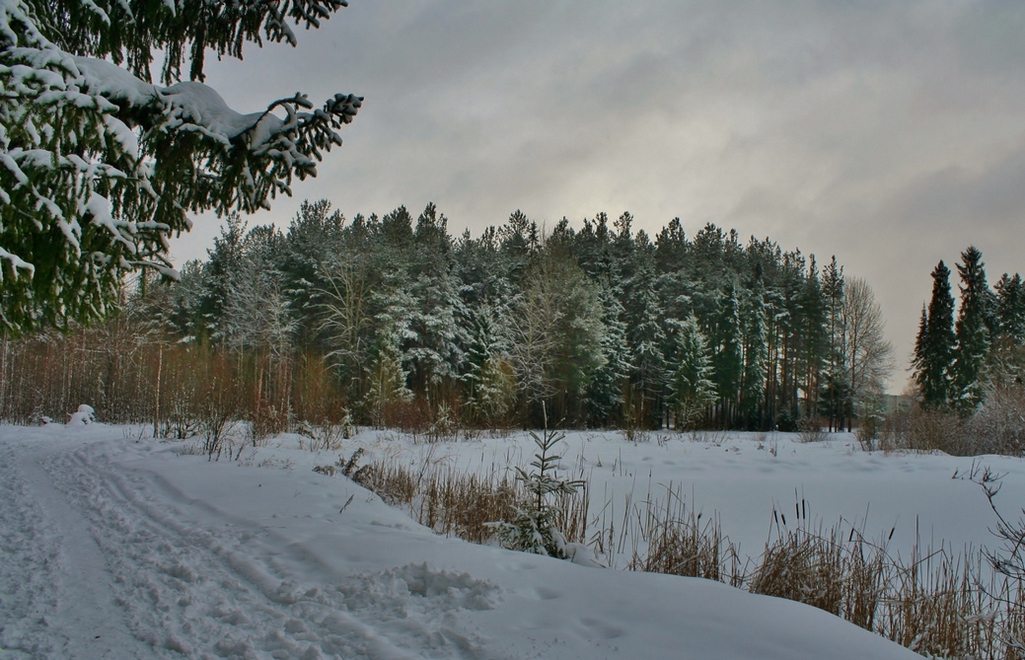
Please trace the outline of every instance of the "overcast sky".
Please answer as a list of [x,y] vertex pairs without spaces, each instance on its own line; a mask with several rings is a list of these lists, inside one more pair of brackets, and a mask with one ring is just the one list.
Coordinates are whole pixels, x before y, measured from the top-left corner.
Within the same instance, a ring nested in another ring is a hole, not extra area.
[[[899,365],[890,389],[901,390],[922,304],[930,294],[930,271],[941,258],[951,267],[970,243],[981,249],[991,284],[1004,272],[1025,272],[1025,2],[766,2],[599,1],[351,0],[317,31],[298,32],[299,46],[249,47],[244,61],[210,62],[207,81],[238,111],[253,112],[300,89],[318,104],[336,92],[354,92],[366,98],[356,121],[343,130],[344,147],[327,155],[316,179],[293,184],[294,193],[248,221],[287,228],[302,199],[327,198],[346,215],[386,213],[404,203],[415,216],[431,200],[447,216],[452,234],[502,223],[517,209],[550,227],[565,215],[576,228],[602,210],[614,217],[628,209],[636,218],[634,227],[654,234],[676,215],[691,238],[707,222],[800,249],[824,262],[835,254],[848,273],[867,279],[881,305]],[[217,218],[203,216],[189,236],[171,243],[177,261],[204,257],[218,231]]]

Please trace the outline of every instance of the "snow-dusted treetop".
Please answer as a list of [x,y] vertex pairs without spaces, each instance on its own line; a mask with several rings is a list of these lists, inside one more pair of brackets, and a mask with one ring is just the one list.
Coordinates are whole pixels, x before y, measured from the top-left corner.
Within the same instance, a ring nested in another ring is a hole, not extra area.
[[[42,0],[0,0],[0,335],[104,316],[122,274],[138,267],[154,267],[168,277],[177,277],[166,258],[167,236],[190,229],[189,213],[243,211],[266,207],[279,192],[289,194],[292,177],[314,176],[323,152],[342,143],[337,131],[354,117],[363,99],[350,94],[338,94],[316,109],[304,94],[274,101],[262,113],[242,114],[231,109],[214,89],[202,83],[205,49],[240,58],[245,42],[297,41],[289,22],[313,29],[347,3],[343,0],[71,0],[55,3]],[[155,48],[165,53],[159,85],[149,78]],[[184,62],[189,62],[189,80],[181,81]]]

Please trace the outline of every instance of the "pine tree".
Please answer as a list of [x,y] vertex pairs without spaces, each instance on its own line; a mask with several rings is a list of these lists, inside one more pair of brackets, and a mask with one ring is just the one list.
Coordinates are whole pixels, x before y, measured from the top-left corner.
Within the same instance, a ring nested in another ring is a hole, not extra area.
[[721,305],[714,330],[712,364],[720,408],[719,420],[725,429],[732,426],[743,373],[743,363],[741,325],[736,289],[732,282],[728,282],[721,298]]
[[764,396],[766,349],[765,307],[760,285],[748,294],[742,314],[743,338],[743,374],[741,384],[739,412],[743,416],[746,427],[750,429],[763,429],[765,425],[763,400]]
[[961,301],[955,331],[957,341],[952,373],[951,399],[956,409],[965,414],[974,410],[983,399],[983,368],[990,344],[990,339],[987,320],[992,314],[993,305],[992,294],[987,284],[981,252],[972,246],[962,253],[962,263],[956,265],[961,279],[960,289]]
[[955,354],[956,338],[953,327],[954,304],[949,281],[950,271],[941,260],[932,272],[933,285],[931,298],[927,310],[924,308],[913,359],[914,379],[918,388],[922,406],[929,408],[943,408],[950,402],[952,387],[951,377]]
[[[362,99],[338,93],[317,111],[303,94],[270,103],[266,112],[243,115],[230,109],[213,89],[202,83],[206,51],[241,58],[244,44],[267,40],[297,43],[289,21],[312,29],[344,5],[344,0],[280,0],[226,4],[195,0],[98,0],[58,3],[41,0],[1,0],[0,13],[0,89],[5,90],[0,117],[0,247],[0,332],[7,334],[101,318],[110,310],[123,274],[142,267],[152,267],[171,279],[177,277],[167,257],[168,237],[191,227],[186,213],[250,211],[266,207],[278,193],[289,194],[293,177],[314,176],[323,152],[342,143],[337,130],[355,116]],[[150,69],[155,51],[165,53],[160,86],[150,82]],[[183,80],[182,63],[189,59],[188,80]],[[284,110],[287,121],[273,113]]]

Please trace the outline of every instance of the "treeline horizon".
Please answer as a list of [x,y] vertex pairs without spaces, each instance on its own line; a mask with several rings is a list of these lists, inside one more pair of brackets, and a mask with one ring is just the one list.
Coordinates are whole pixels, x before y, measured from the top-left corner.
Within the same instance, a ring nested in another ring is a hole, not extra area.
[[[121,316],[82,333],[103,337],[105,325],[117,324],[138,342],[95,376],[81,377],[84,397],[95,380],[102,399],[119,376],[136,383],[140,404],[110,416],[145,421],[169,414],[173,363],[192,364],[194,373],[215,370],[222,385],[237,387],[248,414],[318,416],[380,426],[446,421],[476,427],[542,426],[546,423],[570,427],[771,429],[794,430],[802,419],[842,429],[879,412],[884,383],[892,364],[892,348],[883,339],[881,313],[865,280],[846,276],[834,257],[824,265],[797,249],[786,250],[770,239],[740,241],[738,234],[709,223],[689,238],[676,217],[652,237],[635,229],[629,212],[613,220],[602,212],[575,230],[565,218],[547,231],[517,210],[504,225],[451,237],[445,216],[431,203],[415,219],[404,206],[384,215],[356,216],[350,221],[324,200],[304,203],[284,233],[272,225],[248,228],[239,216],[230,216],[206,259],[187,262],[170,286],[144,276],[123,295]],[[3,377],[9,380],[23,364],[43,374],[41,363],[63,340],[52,333],[14,343],[5,339]],[[0,411],[9,416],[29,404],[0,398]],[[109,338],[92,353],[81,352],[83,361],[111,351]],[[310,388],[327,401],[311,405]]]

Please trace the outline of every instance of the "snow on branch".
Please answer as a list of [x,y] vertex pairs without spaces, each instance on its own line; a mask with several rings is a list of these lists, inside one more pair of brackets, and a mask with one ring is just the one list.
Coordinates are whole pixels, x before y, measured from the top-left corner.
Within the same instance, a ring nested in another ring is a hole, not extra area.
[[[39,0],[0,0],[0,277],[6,282],[0,300],[9,309],[0,319],[0,329],[65,324],[67,319],[102,314],[123,271],[144,265],[175,276],[166,256],[169,235],[190,229],[187,212],[249,212],[266,207],[280,193],[291,194],[291,178],[313,176],[324,152],[342,143],[338,130],[352,121],[363,100],[351,94],[337,94],[318,109],[302,93],[270,103],[264,111],[243,114],[229,107],[217,91],[201,82],[204,49],[240,56],[245,41],[261,43],[261,32],[270,39],[296,42],[287,21],[313,29],[346,3],[339,0],[163,0],[72,0],[56,4]],[[164,87],[148,81],[153,49],[165,51]],[[177,80],[185,51],[192,49],[192,81]]]

